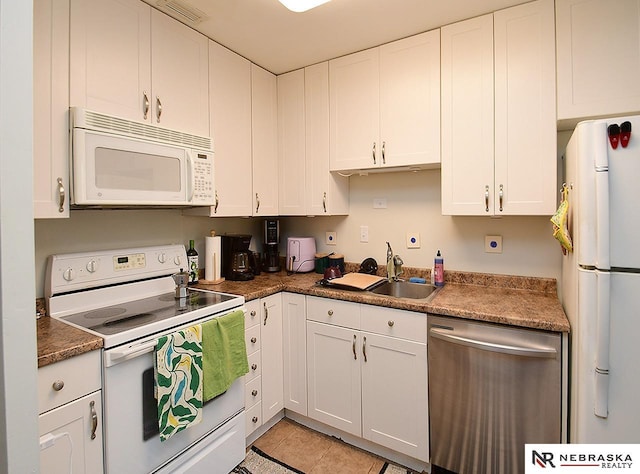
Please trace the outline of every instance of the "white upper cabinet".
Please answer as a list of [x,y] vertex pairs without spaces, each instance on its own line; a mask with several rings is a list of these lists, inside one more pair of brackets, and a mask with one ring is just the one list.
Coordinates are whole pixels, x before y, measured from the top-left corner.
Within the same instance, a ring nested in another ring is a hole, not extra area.
[[561,127],[573,127],[580,119],[640,112],[640,0],[556,0],[557,61],[558,75],[558,118]]
[[204,136],[209,134],[208,91],[208,39],[202,35],[152,8],[139,0],[72,0],[70,20],[70,105],[83,107],[100,112],[134,120],[147,122]]
[[252,169],[253,195],[252,216],[273,216],[278,215],[278,161],[277,138],[277,87],[275,75],[252,63],[251,67],[252,87]]
[[33,172],[34,176],[33,193],[34,206],[33,210],[35,218],[69,218],[69,131],[68,118],[69,96],[69,5],[68,0],[35,0],[34,4],[33,53],[34,96],[33,105]]
[[216,205],[211,208],[210,216],[248,216],[252,214],[251,149],[251,65],[249,61],[211,40],[209,48],[210,81],[211,85],[210,98],[211,134],[215,149],[215,173]]
[[440,164],[439,132],[440,128],[440,30],[436,30],[329,61],[330,93],[330,170],[337,171],[406,166],[428,167]]
[[309,67],[278,76],[278,148],[280,177],[279,182],[280,200],[279,207],[280,215],[326,215],[347,214],[349,209],[349,178],[329,172],[329,92],[328,63],[324,62]]
[[446,215],[551,215],[555,211],[557,162],[555,116],[554,14],[552,0],[540,0],[450,25],[442,28],[442,212]]

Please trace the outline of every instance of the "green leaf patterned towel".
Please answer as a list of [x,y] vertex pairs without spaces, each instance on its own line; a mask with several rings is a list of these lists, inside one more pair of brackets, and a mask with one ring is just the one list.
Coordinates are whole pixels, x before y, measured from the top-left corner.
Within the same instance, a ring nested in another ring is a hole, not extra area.
[[225,392],[235,379],[246,374],[249,370],[246,350],[244,326],[244,310],[237,310],[227,314],[213,319],[202,324],[203,334],[203,398],[205,402]]
[[196,325],[159,338],[156,344],[156,359],[155,364],[158,417],[160,440],[165,441],[175,434],[201,421],[202,417],[203,396],[202,373],[202,325]]

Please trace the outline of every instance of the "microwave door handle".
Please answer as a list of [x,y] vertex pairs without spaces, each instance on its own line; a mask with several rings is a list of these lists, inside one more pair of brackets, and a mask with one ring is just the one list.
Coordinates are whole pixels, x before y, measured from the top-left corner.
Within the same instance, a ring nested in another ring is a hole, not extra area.
[[188,192],[187,201],[192,204],[193,200],[195,186],[194,179],[195,174],[194,171],[194,163],[191,155],[191,151],[187,151],[187,182],[189,187]]

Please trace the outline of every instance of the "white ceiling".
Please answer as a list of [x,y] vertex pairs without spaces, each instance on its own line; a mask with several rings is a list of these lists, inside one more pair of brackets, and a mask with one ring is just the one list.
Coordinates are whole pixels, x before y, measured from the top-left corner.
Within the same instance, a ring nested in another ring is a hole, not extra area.
[[[333,0],[312,10],[302,13],[292,13],[276,0],[171,0],[203,12],[207,19],[195,24],[174,13],[172,16],[255,63],[272,72],[278,74],[422,32],[457,21],[525,2],[527,0]],[[168,0],[144,0],[149,4],[169,13],[162,5]]]

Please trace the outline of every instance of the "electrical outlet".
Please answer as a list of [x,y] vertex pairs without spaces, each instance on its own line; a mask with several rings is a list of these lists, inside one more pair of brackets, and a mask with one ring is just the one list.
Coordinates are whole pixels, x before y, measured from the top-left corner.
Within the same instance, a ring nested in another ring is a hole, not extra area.
[[406,247],[409,248],[420,248],[420,236],[418,232],[408,232],[406,235]]
[[369,230],[368,226],[364,225],[360,227],[360,242],[365,243],[369,242]]
[[385,198],[374,198],[373,201],[373,208],[376,209],[386,209],[387,207],[387,199]]
[[485,253],[502,253],[502,236],[485,236]]
[[330,231],[332,232],[326,232],[325,237],[325,241],[326,245],[336,245],[337,243],[337,236],[335,231]]

